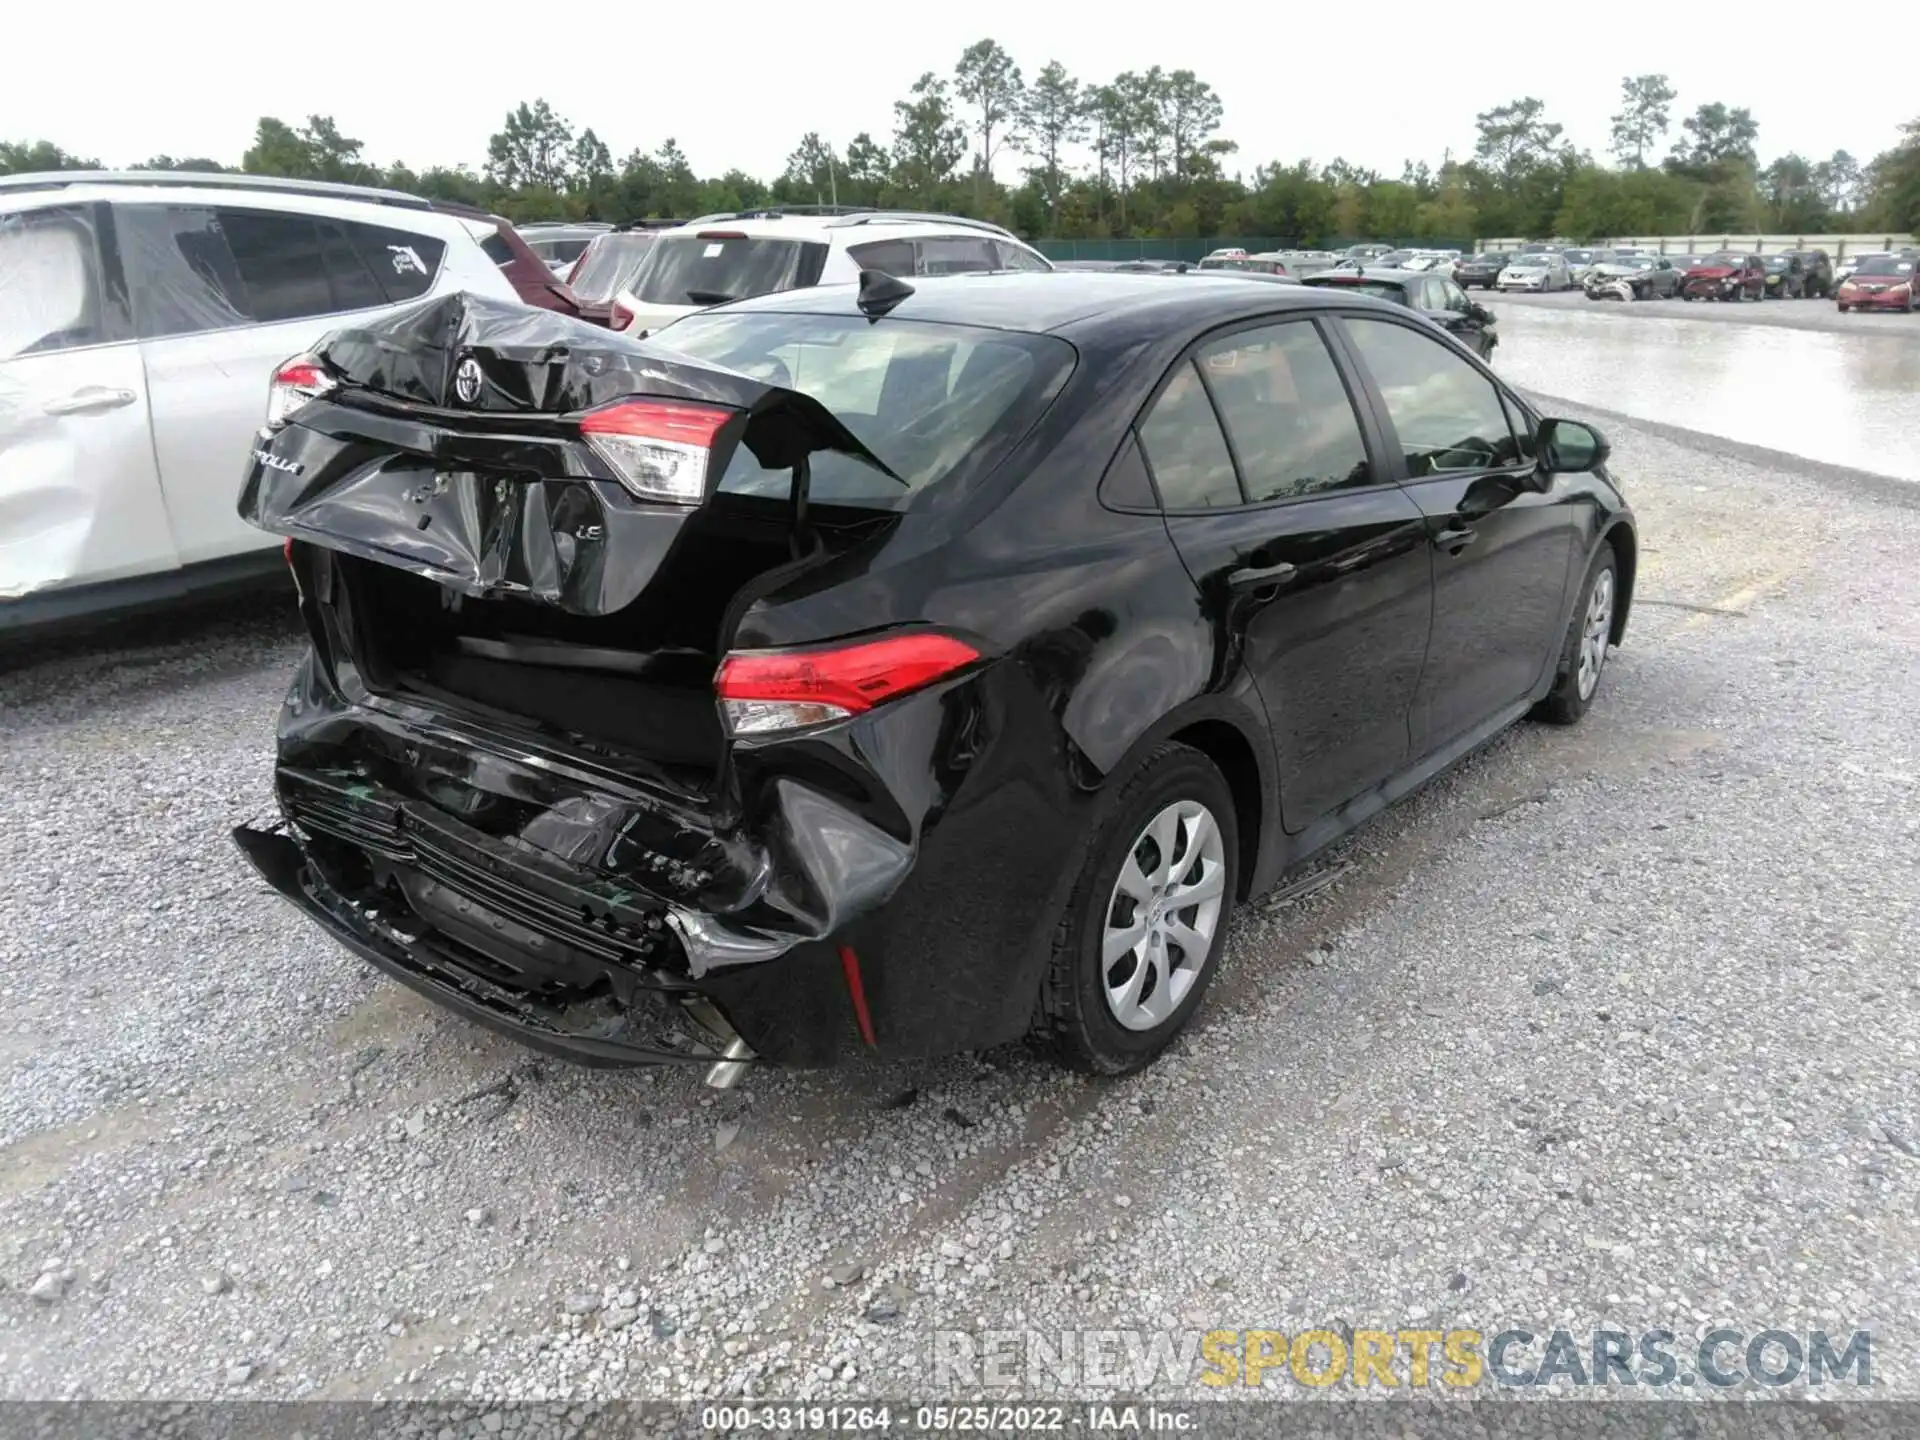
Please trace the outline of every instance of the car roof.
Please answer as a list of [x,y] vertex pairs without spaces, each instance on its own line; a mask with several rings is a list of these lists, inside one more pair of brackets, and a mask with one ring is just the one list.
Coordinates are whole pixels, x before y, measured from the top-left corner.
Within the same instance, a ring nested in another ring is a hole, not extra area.
[[1398,284],[1427,280],[1433,272],[1425,271],[1408,271],[1393,267],[1382,267],[1373,269],[1326,271],[1301,278],[1302,285],[1320,285],[1326,287],[1346,286],[1376,281]]
[[928,212],[821,207],[770,208],[698,216],[662,233],[671,234],[723,229],[752,237],[800,238],[831,244],[837,239],[853,244],[868,236],[899,238],[973,231],[991,238],[1018,239],[1009,231],[993,223],[965,217]]
[[[1325,295],[1301,285],[1259,284],[1229,273],[1195,272],[1182,276],[1128,272],[1055,271],[1051,272],[1002,272],[915,278],[911,293],[888,313],[897,318],[1032,333],[1047,333],[1112,324],[1133,326],[1146,316],[1162,316],[1169,328],[1194,328],[1284,309],[1308,310],[1364,301],[1370,297]],[[857,314],[855,285],[812,286],[748,299],[706,313],[763,312],[842,315]]]
[[159,191],[169,193],[183,188],[344,200],[421,211],[434,210],[434,203],[422,197],[379,187],[220,172],[71,170],[0,176],[0,197],[34,191],[88,191],[87,199],[120,196],[129,191]]
[[[62,184],[30,183],[58,177],[26,176],[0,177],[0,212],[47,206],[107,203],[146,205],[169,204],[237,209],[258,208],[348,220],[442,238],[460,235],[478,238],[461,218],[427,202],[399,205],[378,198],[382,193],[364,187],[298,183],[278,186],[220,184],[218,176],[187,176],[167,174],[154,184],[130,182],[118,175],[104,182],[86,178]],[[86,172],[67,172],[84,177]]]

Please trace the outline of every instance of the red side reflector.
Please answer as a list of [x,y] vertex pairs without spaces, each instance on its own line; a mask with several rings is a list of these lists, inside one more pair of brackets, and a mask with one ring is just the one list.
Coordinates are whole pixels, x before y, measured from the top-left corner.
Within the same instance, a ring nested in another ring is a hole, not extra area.
[[615,402],[584,414],[579,423],[583,435],[604,435],[698,447],[710,447],[715,435],[737,412],[732,409],[698,403],[648,399],[635,399]]
[[293,548],[294,542],[292,538],[288,536],[283,543],[283,556],[290,567],[293,562]]
[[864,986],[857,954],[850,946],[842,945],[838,948],[844,975],[860,1033],[865,1043],[870,1047],[877,1047],[876,1035],[864,990]]
[[793,702],[830,705],[851,714],[864,712],[897,696],[916,690],[980,659],[976,649],[947,635],[922,633],[821,650],[733,653],[724,660],[716,679],[716,692],[723,701]]
[[696,233],[696,238],[704,240],[743,240],[748,238],[745,232],[716,230],[707,230]]

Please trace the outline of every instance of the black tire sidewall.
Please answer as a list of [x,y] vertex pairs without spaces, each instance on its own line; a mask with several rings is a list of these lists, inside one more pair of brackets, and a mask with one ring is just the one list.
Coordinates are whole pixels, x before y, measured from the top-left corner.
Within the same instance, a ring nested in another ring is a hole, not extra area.
[[1603,544],[1580,589],[1566,628],[1556,681],[1547,703],[1555,718],[1566,724],[1581,717],[1598,694],[1605,672],[1604,657],[1592,696],[1582,697],[1579,692],[1578,669],[1580,645],[1584,632],[1587,613],[1598,578],[1604,572],[1613,572],[1616,610],[1619,602],[1619,582],[1618,565],[1612,546]]
[[[1231,793],[1219,770],[1202,753],[1177,745],[1152,756],[1100,830],[1082,876],[1071,933],[1073,1014],[1081,1046],[1096,1068],[1113,1074],[1133,1069],[1155,1056],[1185,1027],[1218,969],[1239,881],[1239,840]],[[1225,856],[1226,882],[1222,912],[1204,968],[1179,1008],[1161,1025],[1146,1031],[1132,1031],[1120,1025],[1107,1006],[1100,954],[1112,892],[1122,864],[1148,822],[1165,807],[1183,798],[1204,803],[1220,828]]]

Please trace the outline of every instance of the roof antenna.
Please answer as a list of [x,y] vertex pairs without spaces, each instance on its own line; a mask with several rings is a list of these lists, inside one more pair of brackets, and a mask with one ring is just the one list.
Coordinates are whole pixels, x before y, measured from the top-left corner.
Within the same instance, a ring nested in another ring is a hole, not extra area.
[[861,269],[859,275],[858,309],[872,321],[876,321],[889,313],[899,304],[914,293],[914,289],[897,278],[878,269]]

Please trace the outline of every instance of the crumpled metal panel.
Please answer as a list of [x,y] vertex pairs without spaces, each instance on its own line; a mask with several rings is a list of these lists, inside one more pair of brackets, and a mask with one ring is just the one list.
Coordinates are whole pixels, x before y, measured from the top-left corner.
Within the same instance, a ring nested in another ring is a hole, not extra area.
[[[838,450],[887,469],[840,421],[811,397],[549,312],[462,293],[439,298],[329,336],[315,352],[343,387],[337,398],[314,401],[256,448],[240,501],[240,515],[265,530],[411,571],[467,595],[528,597],[583,616],[614,613],[634,601],[659,569],[691,509],[637,500],[623,490],[563,417],[634,395],[717,404],[741,411],[745,422],[724,428],[709,465],[709,485],[716,483],[736,447],[744,444],[764,469],[793,468],[815,451]],[[478,394],[465,403],[456,392],[455,373],[471,357],[484,377]]]

